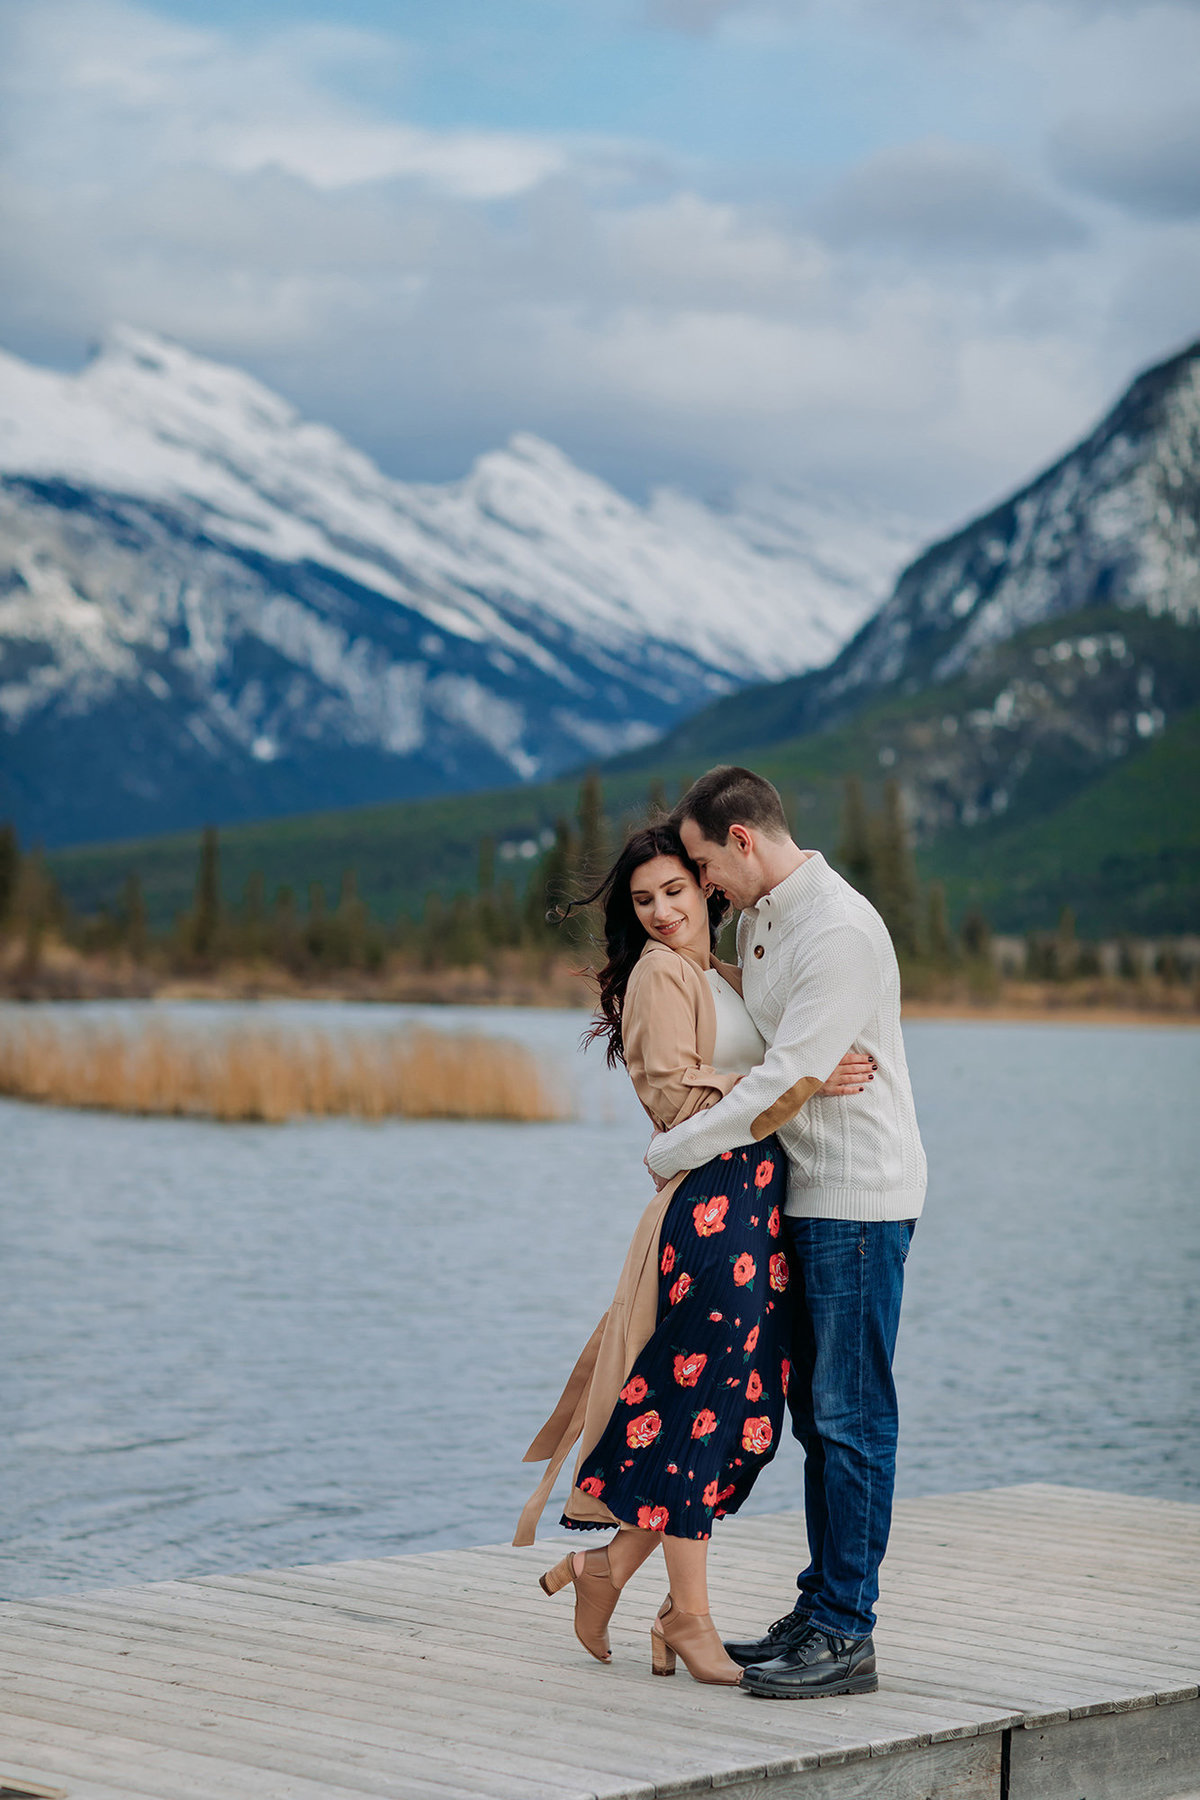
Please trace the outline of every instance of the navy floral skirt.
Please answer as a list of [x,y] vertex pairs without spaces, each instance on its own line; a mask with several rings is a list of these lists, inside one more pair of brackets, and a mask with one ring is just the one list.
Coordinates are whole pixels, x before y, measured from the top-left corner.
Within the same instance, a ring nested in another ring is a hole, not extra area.
[[[708,1539],[713,1519],[736,1512],[775,1451],[781,1430],[789,1372],[789,1271],[781,1232],[788,1166],[775,1137],[725,1154],[687,1175],[673,1197],[661,1229],[658,1319],[656,1331],[634,1364],[609,1423],[579,1472],[578,1488],[599,1498],[621,1522],[690,1539]],[[563,1517],[561,1523],[569,1529],[595,1529]]]

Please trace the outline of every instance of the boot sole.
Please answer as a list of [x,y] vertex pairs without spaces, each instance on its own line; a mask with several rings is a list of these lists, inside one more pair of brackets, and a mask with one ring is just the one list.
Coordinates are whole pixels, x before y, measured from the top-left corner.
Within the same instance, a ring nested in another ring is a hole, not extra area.
[[753,1684],[743,1679],[741,1685],[744,1692],[757,1697],[797,1700],[814,1699],[833,1696],[875,1692],[878,1688],[878,1678],[875,1673],[851,1678],[845,1681],[817,1687],[789,1690],[775,1685]]

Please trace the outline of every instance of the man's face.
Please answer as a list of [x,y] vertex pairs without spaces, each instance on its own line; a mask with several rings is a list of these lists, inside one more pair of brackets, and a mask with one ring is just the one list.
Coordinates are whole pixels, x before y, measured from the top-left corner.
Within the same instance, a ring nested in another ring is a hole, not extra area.
[[744,909],[755,904],[763,891],[760,871],[752,840],[745,842],[738,827],[732,828],[725,846],[716,845],[704,837],[696,821],[688,817],[680,825],[680,835],[686,850],[699,869],[703,885],[719,888],[736,909]]

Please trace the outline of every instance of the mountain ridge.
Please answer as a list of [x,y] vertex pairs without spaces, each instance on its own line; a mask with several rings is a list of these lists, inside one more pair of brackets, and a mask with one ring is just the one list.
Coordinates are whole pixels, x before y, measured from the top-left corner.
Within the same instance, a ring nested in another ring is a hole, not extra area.
[[[328,803],[358,800],[530,779],[649,740],[694,705],[776,668],[823,662],[879,598],[912,539],[903,523],[792,495],[749,490],[718,508],[664,490],[641,507],[527,432],[482,457],[461,481],[441,486],[396,482],[328,427],[312,423],[255,379],[143,332],[121,327],[80,375],[58,375],[0,354],[0,719],[9,774],[0,801],[26,831],[58,842]],[[97,758],[105,776],[90,796],[68,777]]]

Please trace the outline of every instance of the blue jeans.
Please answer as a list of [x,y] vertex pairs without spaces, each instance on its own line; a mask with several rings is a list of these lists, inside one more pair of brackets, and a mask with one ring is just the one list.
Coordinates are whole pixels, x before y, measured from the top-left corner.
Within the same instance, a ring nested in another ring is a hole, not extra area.
[[816,1627],[841,1637],[862,1638],[874,1629],[879,1570],[889,1538],[899,1417],[892,1368],[902,1294],[904,1266],[916,1221],[865,1222],[785,1217],[794,1298],[793,1367],[787,1396],[795,1435],[805,1449],[805,1504],[810,1563],[798,1578],[799,1609],[810,1610]]

